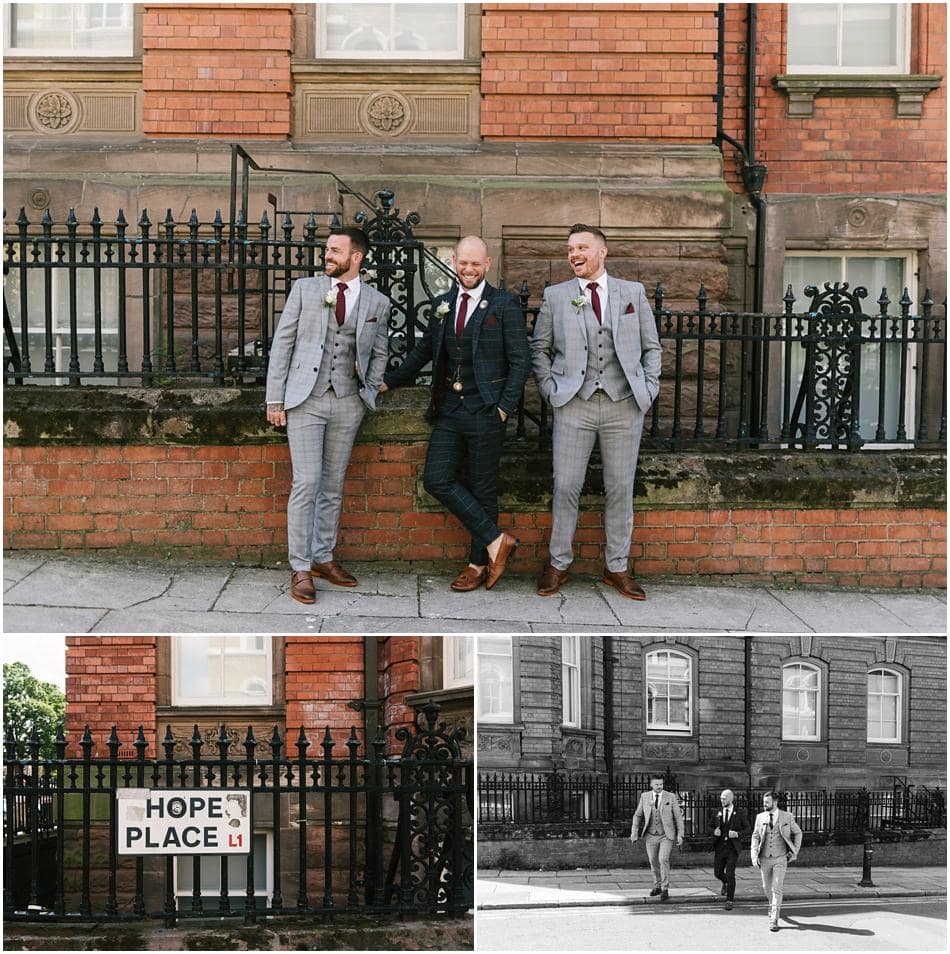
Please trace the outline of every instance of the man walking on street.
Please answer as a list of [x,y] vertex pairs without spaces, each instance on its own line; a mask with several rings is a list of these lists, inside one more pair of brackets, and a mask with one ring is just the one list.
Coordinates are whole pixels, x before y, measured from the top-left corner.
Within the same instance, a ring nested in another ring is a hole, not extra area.
[[[470,592],[484,584],[490,590],[501,576],[519,541],[498,526],[497,481],[507,422],[520,401],[530,362],[524,316],[516,298],[491,286],[485,279],[491,262],[485,243],[478,235],[460,239],[451,259],[459,285],[433,301],[430,320],[423,336],[400,366],[386,373],[381,391],[412,383],[421,368],[432,362],[431,398],[426,418],[435,425],[430,438],[423,479],[425,489],[459,519],[471,536],[469,561],[450,586],[455,591]],[[467,486],[458,480],[458,470],[464,458],[466,462]]]
[[554,483],[550,559],[539,579],[537,593],[543,596],[555,595],[566,580],[571,563],[580,498],[595,440],[599,443],[606,497],[605,516],[606,545],[603,581],[628,599],[645,600],[645,593],[628,570],[633,523],[633,492],[639,447],[645,416],[660,390],[661,348],[651,308],[643,284],[609,277],[604,265],[608,250],[604,233],[596,227],[578,224],[570,230],[566,255],[576,277],[546,289],[531,339],[532,364],[539,391],[553,408],[553,461]]
[[360,281],[360,267],[370,248],[364,232],[357,227],[332,228],[325,247],[325,277],[299,278],[291,288],[271,343],[266,388],[267,420],[276,427],[286,426],[292,467],[292,485],[288,502],[288,551],[291,570],[291,598],[310,605],[316,601],[313,575],[339,586],[354,587],[358,581],[333,560],[342,506],[344,480],[356,435],[367,407],[373,411],[388,357],[389,299]]
[[797,858],[802,842],[802,832],[791,813],[777,808],[777,792],[771,791],[762,796],[764,811],[757,815],[751,842],[752,865],[761,870],[763,889],[769,902],[770,931],[779,931],[778,925],[783,895],[783,888],[788,864]]
[[654,886],[650,893],[650,897],[660,896],[660,902],[667,902],[669,895],[670,856],[674,844],[682,846],[684,830],[683,818],[678,798],[675,794],[665,792],[663,774],[656,773],[650,776],[651,791],[643,793],[633,818],[630,837],[631,843],[636,843],[639,837],[643,836],[654,880]]
[[722,808],[717,814],[713,832],[714,870],[715,877],[722,882],[721,894],[726,897],[726,909],[730,911],[733,907],[735,888],[735,868],[742,849],[741,839],[751,830],[746,814],[734,807],[734,795],[732,790],[727,789],[722,792],[720,797]]

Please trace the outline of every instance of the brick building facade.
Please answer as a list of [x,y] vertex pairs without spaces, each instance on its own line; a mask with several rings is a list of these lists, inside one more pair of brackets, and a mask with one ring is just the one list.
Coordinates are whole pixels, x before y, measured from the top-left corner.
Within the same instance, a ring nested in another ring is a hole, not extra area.
[[[180,752],[187,752],[195,723],[206,740],[216,739],[221,722],[228,724],[235,745],[249,723],[259,740],[269,739],[274,725],[292,742],[301,728],[314,745],[328,728],[341,749],[352,728],[363,746],[374,739],[378,728],[387,741],[387,753],[398,752],[395,731],[416,721],[419,707],[432,699],[442,706],[440,718],[467,731],[466,751],[472,751],[473,731],[470,678],[446,687],[443,655],[458,641],[463,655],[469,648],[462,637],[262,636],[175,637],[167,636],[67,636],[67,734],[71,754],[79,754],[78,743],[87,724],[102,753],[112,725],[116,725],[125,751],[132,754],[131,744],[139,725],[143,726],[150,758],[163,755],[160,743],[169,725]],[[249,666],[248,672],[230,671],[228,657]],[[213,687],[228,689],[214,696]],[[229,687],[229,679],[243,683]]]
[[481,637],[478,682],[479,770],[588,773],[621,775],[670,769],[682,790],[704,792],[729,787],[795,791],[851,789],[891,790],[895,775],[910,784],[946,787],[946,643],[943,637],[779,635],[626,635]]
[[[894,65],[809,64],[789,35],[858,37],[868,24],[798,22],[795,4],[464,4],[448,20],[358,23],[360,4],[145,4],[110,28],[123,41],[93,57],[30,47],[36,4],[9,5],[4,66],[6,206],[37,222],[47,210],[59,227],[70,207],[87,224],[98,207],[104,220],[171,217],[181,223],[195,207],[205,235],[215,210],[229,208],[230,142],[242,142],[264,170],[250,177],[247,217],[255,223],[265,210],[334,208],[333,171],[365,195],[394,186],[402,212],[419,212],[418,237],[443,257],[457,236],[483,234],[495,258],[491,278],[516,289],[525,280],[536,303],[544,283],[569,277],[563,250],[566,227],[579,220],[598,224],[611,238],[610,272],[665,289],[667,307],[694,306],[701,283],[710,309],[781,311],[784,291],[826,281],[867,285],[872,302],[886,285],[894,311],[904,286],[915,304],[929,288],[938,304],[946,285],[944,7],[936,4],[892,4],[880,41]],[[261,430],[257,393],[198,408],[187,394],[157,412],[150,399],[90,398],[80,417],[103,428],[63,423],[77,404],[8,402],[5,542],[8,547],[164,549],[216,557],[272,558],[282,551],[289,466],[283,438]],[[945,480],[943,459],[872,456],[829,488],[822,460],[790,482],[786,468],[749,464],[750,479],[711,506],[708,488],[724,486],[717,473],[682,482],[696,461],[671,460],[652,471],[644,453],[637,501],[647,499],[630,550],[646,574],[705,575],[856,586],[945,586]],[[425,428],[411,426],[420,398],[366,423],[349,472],[340,556],[456,560],[465,553],[463,534],[421,491]],[[876,366],[863,377],[861,434],[873,436],[876,418],[892,432],[923,378],[919,362],[890,359],[885,373],[888,400],[879,415]],[[503,509],[524,541],[515,568],[541,562],[550,523],[544,487],[503,486]],[[666,348],[660,413],[671,414],[673,373],[695,374],[696,353]],[[229,291],[221,297],[226,348],[236,345],[237,304]],[[940,419],[941,376],[935,373],[923,398],[932,422]],[[132,366],[143,358],[142,321],[131,320],[127,346]],[[601,514],[585,502],[581,534],[600,539]],[[597,568],[599,548],[582,540],[579,568]],[[775,358],[769,372],[776,381],[804,372]],[[75,20],[54,25],[77,42],[91,30]],[[157,362],[161,356],[162,319],[154,308],[151,332]],[[68,336],[58,333],[57,369],[69,360]],[[35,339],[45,328],[40,312],[26,318]],[[516,471],[537,469],[519,445]],[[106,317],[106,368],[116,336]],[[929,360],[941,368],[942,345]],[[765,415],[780,413],[772,396]]]

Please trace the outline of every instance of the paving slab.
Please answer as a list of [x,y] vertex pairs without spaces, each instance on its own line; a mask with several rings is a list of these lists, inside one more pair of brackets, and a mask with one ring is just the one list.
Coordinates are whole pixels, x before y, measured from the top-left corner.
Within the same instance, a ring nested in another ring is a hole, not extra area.
[[11,555],[3,558],[3,566],[4,592],[10,588],[46,562],[42,557],[23,557]]
[[847,592],[811,592],[800,590],[772,590],[775,597],[804,623],[808,630],[815,632],[852,632],[859,633],[916,632],[940,631],[939,625],[914,626],[902,619],[899,608],[903,603],[893,602],[886,608],[876,601],[873,595]]
[[143,614],[139,608],[109,611],[89,632],[101,633],[244,633],[305,634],[321,632],[322,617],[314,617],[294,619],[284,614],[197,612],[169,611],[159,620]]
[[[505,620],[484,620],[425,618],[411,620],[411,633],[416,634],[439,633],[530,633],[533,629],[525,623],[516,623]],[[407,619],[403,618],[354,616],[348,615],[344,617],[330,617],[325,620],[322,633],[365,633],[407,632]],[[539,631],[550,632],[555,631],[548,627],[538,627]],[[576,632],[577,628],[569,627],[565,631]],[[597,632],[603,632],[603,627],[591,629]]]
[[107,615],[109,611],[103,608],[87,609],[79,609],[68,607],[43,607],[8,605],[3,609],[3,633],[54,633],[77,634],[92,632],[99,621]]
[[901,594],[875,593],[870,596],[871,600],[892,615],[900,619],[914,631],[920,632],[929,631],[935,619],[942,616],[946,624],[947,598],[928,594]]
[[120,608],[132,606],[164,594],[172,583],[173,571],[159,565],[91,563],[57,560],[45,563],[4,593],[4,603],[9,605],[13,604],[43,606]]

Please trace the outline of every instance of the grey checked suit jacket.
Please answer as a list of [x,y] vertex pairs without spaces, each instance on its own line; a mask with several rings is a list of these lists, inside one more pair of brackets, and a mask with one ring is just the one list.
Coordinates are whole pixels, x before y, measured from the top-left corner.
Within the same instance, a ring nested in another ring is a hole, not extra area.
[[[570,302],[581,295],[577,278],[546,288],[531,340],[532,366],[540,392],[555,407],[562,407],[574,397],[583,385],[587,364],[587,336],[585,326],[585,310],[591,307],[586,303],[579,310]],[[661,368],[661,348],[654,318],[644,287],[641,283],[612,278],[608,275],[608,305],[616,354],[641,412],[646,413],[658,393]]]
[[[674,793],[664,791],[660,793],[659,813],[661,824],[668,839],[675,840],[684,834],[684,822],[678,796]],[[632,820],[630,838],[635,841],[649,830],[653,811],[654,792],[650,791],[642,794]]]
[[[285,410],[292,409],[308,398],[316,382],[323,354],[328,322],[333,314],[333,308],[326,305],[325,300],[333,285],[329,276],[299,279],[293,284],[275,331],[270,352],[266,388],[266,402],[283,402]],[[387,321],[390,309],[390,300],[363,282],[357,306],[356,343],[357,347],[356,374],[360,383],[359,396],[374,411],[378,387],[382,381],[388,358],[388,332]]]

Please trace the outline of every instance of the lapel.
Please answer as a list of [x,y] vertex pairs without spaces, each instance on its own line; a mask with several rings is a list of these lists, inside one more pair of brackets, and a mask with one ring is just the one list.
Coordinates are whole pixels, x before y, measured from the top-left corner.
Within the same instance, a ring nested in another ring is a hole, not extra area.
[[621,297],[622,291],[618,281],[608,275],[607,285],[609,318],[614,338],[620,330],[621,326]]
[[368,316],[369,306],[369,295],[366,294],[367,288],[360,278],[360,295],[357,307],[356,339],[358,342]]
[[[484,320],[491,311],[491,303],[497,290],[486,282],[481,299],[473,305],[474,310],[468,320],[472,328],[473,360],[477,351],[479,338]],[[484,302],[485,307],[481,307]]]
[[316,311],[315,336],[317,342],[322,342],[326,336],[328,319],[331,309],[326,306],[325,300],[332,287],[332,280],[327,276],[319,276],[317,285],[313,289],[317,300],[315,304]]
[[449,291],[434,300],[430,316],[434,314],[440,302],[444,301],[450,309],[443,320],[437,320],[433,336],[433,359],[441,357],[443,345],[448,324],[455,321],[456,314],[455,301],[458,295],[458,286],[454,285]]

